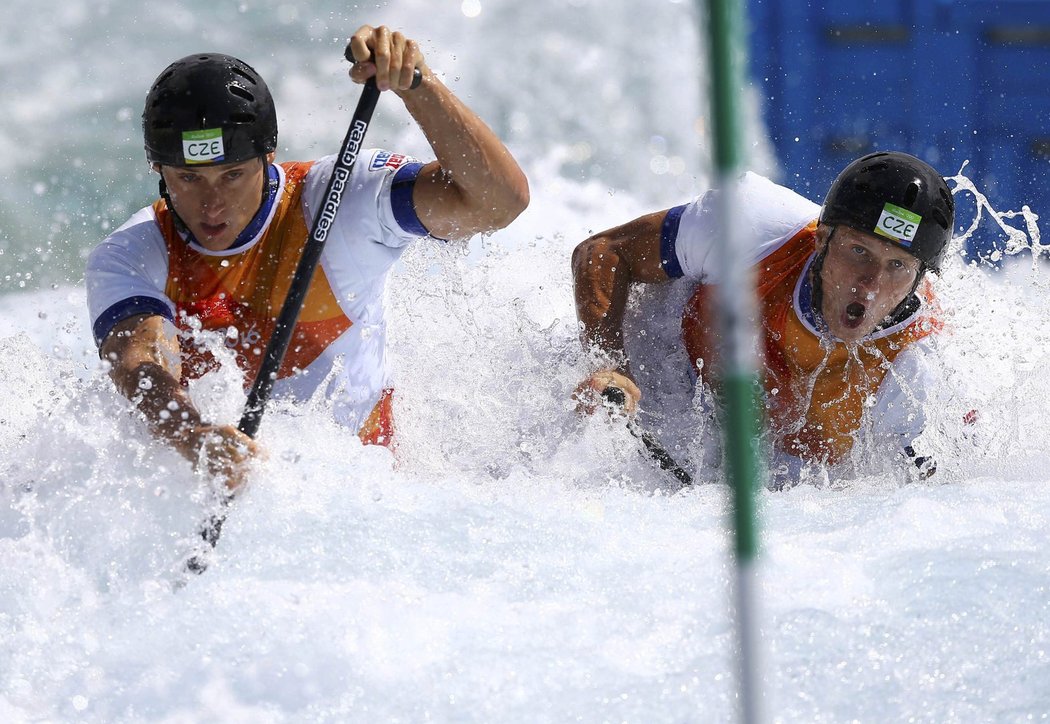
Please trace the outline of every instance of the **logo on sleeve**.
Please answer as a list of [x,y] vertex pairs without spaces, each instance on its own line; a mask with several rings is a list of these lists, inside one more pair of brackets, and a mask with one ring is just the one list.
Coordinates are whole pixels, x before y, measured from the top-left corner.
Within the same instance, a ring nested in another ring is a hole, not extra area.
[[894,240],[907,247],[913,243],[922,218],[920,215],[890,203],[886,203],[875,229],[875,233]]
[[406,163],[412,160],[410,157],[404,155],[391,153],[387,151],[377,151],[374,155],[369,166],[369,171],[377,171],[385,169],[397,170]]
[[224,159],[224,148],[221,128],[182,132],[182,138],[184,159],[187,165],[205,164],[219,162]]

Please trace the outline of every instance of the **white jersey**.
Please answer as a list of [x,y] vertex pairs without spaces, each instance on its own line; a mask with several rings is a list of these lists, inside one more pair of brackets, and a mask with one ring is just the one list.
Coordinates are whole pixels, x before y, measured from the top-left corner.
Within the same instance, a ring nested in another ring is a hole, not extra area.
[[[796,193],[752,172],[747,172],[740,177],[736,187],[739,215],[732,221],[740,226],[739,234],[748,241],[747,263],[753,265],[777,249],[820,215],[821,206]],[[668,275],[674,277],[685,276],[707,284],[719,284],[722,261],[717,257],[721,250],[720,241],[723,234],[716,201],[721,191],[712,189],[688,204],[670,209],[664,223],[662,238],[662,256]]]
[[[890,443],[898,450],[906,448],[921,433],[925,419],[923,408],[931,375],[929,334],[940,326],[929,288],[924,283],[919,293],[925,303],[905,320],[867,336],[852,352],[836,340],[822,340],[812,303],[808,271],[816,253],[816,229],[820,206],[762,177],[747,172],[737,182],[738,215],[733,219],[749,242],[748,262],[755,267],[766,371],[767,410],[778,452],[811,460],[839,461],[849,454],[857,435]],[[717,347],[711,335],[709,286],[721,283],[721,226],[717,216],[717,191],[710,191],[688,204],[670,209],[663,223],[660,257],[669,276],[688,278],[687,284],[697,287],[683,314],[683,329],[689,361],[717,359]]]
[[[120,320],[142,312],[163,315],[187,332],[196,325],[222,333],[252,382],[287,289],[334,166],[334,155],[311,163],[288,163],[269,167],[272,193],[232,248],[217,253],[199,246],[184,229],[180,230],[162,200],[141,210],[100,244],[89,257],[86,275],[89,311],[98,345]],[[414,210],[411,193],[422,164],[406,157],[375,149],[362,151],[330,232],[273,394],[303,399],[314,394],[323,382],[337,419],[356,429],[366,419],[390,383],[386,354],[384,295],[388,272],[409,243],[428,234]],[[191,376],[207,371],[199,350],[182,338],[184,370]]]

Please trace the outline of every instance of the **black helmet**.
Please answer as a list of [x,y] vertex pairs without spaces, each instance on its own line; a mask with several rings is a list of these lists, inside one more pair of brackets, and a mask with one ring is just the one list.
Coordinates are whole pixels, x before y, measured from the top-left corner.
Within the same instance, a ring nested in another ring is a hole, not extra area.
[[277,142],[277,123],[275,107],[266,84],[256,71],[241,60],[217,52],[188,56],[172,63],[156,80],[148,93],[143,114],[143,128],[148,162],[174,166],[207,165],[245,161],[275,151]]
[[923,267],[938,271],[954,227],[954,204],[951,192],[944,180],[932,167],[919,159],[901,152],[877,152],[853,161],[836,178],[826,196],[819,221],[829,225],[845,225],[859,230],[877,234],[900,246],[923,262]]

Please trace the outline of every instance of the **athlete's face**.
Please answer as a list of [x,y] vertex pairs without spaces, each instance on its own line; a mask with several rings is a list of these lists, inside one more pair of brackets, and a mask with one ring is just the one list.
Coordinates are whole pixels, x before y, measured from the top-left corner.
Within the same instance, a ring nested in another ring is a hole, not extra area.
[[266,158],[266,163],[257,158],[242,162],[209,166],[163,166],[158,169],[163,177],[176,212],[202,246],[211,251],[221,251],[229,248],[260,208],[266,175],[264,170],[274,157],[271,153]]
[[853,343],[872,333],[905,298],[913,287],[921,266],[919,260],[898,246],[874,235],[844,226],[838,226],[830,240],[821,272],[822,288],[822,315],[831,333],[846,343]]

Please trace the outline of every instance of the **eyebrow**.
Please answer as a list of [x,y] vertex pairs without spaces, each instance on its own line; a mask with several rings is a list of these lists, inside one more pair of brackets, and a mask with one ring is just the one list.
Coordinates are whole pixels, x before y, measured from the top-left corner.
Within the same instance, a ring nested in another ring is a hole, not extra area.
[[[247,170],[247,162],[241,164],[233,165],[228,167],[222,168],[221,173],[227,173],[233,171],[240,171]],[[198,174],[207,168],[216,168],[214,167],[190,168],[181,167],[179,173],[189,173]]]

